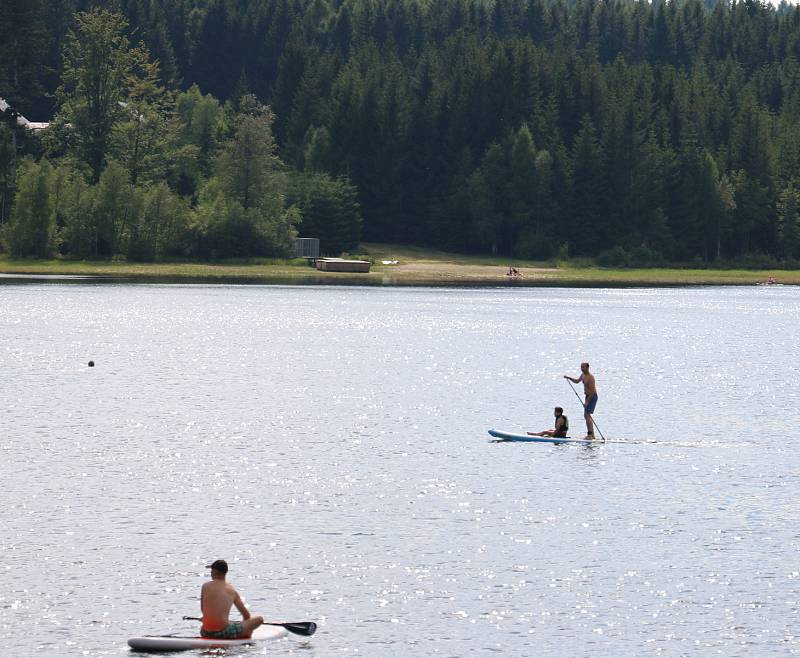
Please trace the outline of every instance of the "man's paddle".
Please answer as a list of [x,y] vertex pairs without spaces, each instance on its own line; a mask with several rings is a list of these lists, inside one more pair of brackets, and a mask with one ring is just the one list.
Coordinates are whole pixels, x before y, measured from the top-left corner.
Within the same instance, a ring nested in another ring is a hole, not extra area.
[[567,378],[567,381],[570,387],[583,406],[585,413],[587,413],[591,419],[594,428],[596,428],[601,437],[603,442],[607,442],[602,432],[591,414],[586,411],[586,406],[584,402],[580,397],[571,382]]
[[[284,628],[288,631],[295,634],[305,636],[311,636],[316,632],[317,626],[315,622],[293,622],[289,623],[269,622],[264,622],[265,625],[271,625],[280,626]],[[184,616],[182,620],[202,621],[202,618]]]

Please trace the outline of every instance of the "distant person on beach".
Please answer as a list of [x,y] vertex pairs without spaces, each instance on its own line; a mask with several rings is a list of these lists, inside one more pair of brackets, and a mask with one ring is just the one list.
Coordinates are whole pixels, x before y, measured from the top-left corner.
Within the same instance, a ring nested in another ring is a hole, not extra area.
[[568,418],[563,413],[562,407],[555,407],[554,411],[555,421],[555,428],[536,433],[528,432],[529,435],[534,436],[545,437],[566,438],[569,427]]
[[[263,616],[252,616],[234,587],[226,581],[228,566],[226,560],[217,560],[206,567],[211,569],[211,580],[202,585],[201,594],[201,603],[202,617],[201,636],[206,638],[229,639],[246,639],[251,637],[253,631],[263,624]],[[229,618],[230,610],[234,605],[243,617],[242,622],[231,622]]]
[[575,378],[565,375],[564,378],[574,383],[583,383],[585,396],[584,407],[584,418],[586,422],[587,432],[586,439],[594,439],[594,428],[591,414],[594,413],[598,399],[595,377],[589,371],[589,363],[584,361],[581,365],[581,377]]

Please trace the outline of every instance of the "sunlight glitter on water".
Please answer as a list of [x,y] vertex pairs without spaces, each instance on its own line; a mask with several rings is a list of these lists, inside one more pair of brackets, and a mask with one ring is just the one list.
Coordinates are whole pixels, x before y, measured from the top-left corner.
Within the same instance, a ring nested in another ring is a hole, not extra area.
[[[796,320],[800,315],[800,295],[792,288],[625,290],[401,290],[220,286],[96,286],[72,285],[0,286],[3,365],[8,383],[0,420],[0,474],[10,501],[1,514],[0,547],[15,584],[0,594],[0,636],[13,655],[126,655],[125,638],[146,633],[192,633],[195,629],[179,619],[198,612],[197,594],[209,559],[225,555],[232,565],[231,577],[256,613],[321,622],[317,636],[300,645],[295,637],[267,648],[271,655],[342,655],[710,655],[797,655],[797,477],[795,450],[775,438],[797,435],[798,416]],[[600,397],[597,420],[610,437],[658,440],[656,444],[571,447],[491,444],[484,432],[491,426],[520,430],[550,427],[553,405],[564,405],[575,431],[583,429],[579,403],[562,378],[587,358],[597,374]]]

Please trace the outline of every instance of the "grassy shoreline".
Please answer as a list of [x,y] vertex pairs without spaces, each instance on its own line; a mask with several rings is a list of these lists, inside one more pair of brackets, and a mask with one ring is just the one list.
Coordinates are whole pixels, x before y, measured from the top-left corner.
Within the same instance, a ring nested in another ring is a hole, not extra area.
[[[764,283],[771,275],[778,283],[800,285],[800,270],[762,270],[663,268],[641,269],[613,269],[567,263],[556,264],[488,257],[468,256],[400,245],[366,244],[361,247],[359,256],[370,258],[373,262],[370,273],[344,273],[320,272],[300,260],[278,260],[256,259],[252,261],[213,263],[178,262],[156,263],[132,263],[125,261],[19,260],[0,257],[0,274],[46,276],[98,277],[148,282],[171,280],[206,282],[213,281],[270,284],[347,284],[405,286],[574,286],[579,287],[614,286],[746,285]],[[512,264],[522,273],[522,277],[507,277],[506,273]]]

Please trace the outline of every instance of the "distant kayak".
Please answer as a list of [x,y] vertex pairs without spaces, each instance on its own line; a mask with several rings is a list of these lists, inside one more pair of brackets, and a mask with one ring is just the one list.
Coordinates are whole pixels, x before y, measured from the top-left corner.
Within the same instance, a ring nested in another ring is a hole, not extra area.
[[516,442],[531,442],[557,444],[568,443],[589,444],[602,443],[602,440],[593,439],[595,440],[564,437],[560,438],[556,437],[545,437],[533,436],[526,434],[513,433],[500,430],[491,429],[487,432],[495,438],[501,441]]
[[258,627],[249,639],[225,639],[205,638],[197,636],[182,637],[178,636],[145,636],[130,638],[127,642],[131,648],[138,651],[157,652],[167,652],[188,650],[200,648],[205,649],[221,648],[254,644],[261,642],[279,639],[287,635],[287,631],[283,627],[265,626]]

